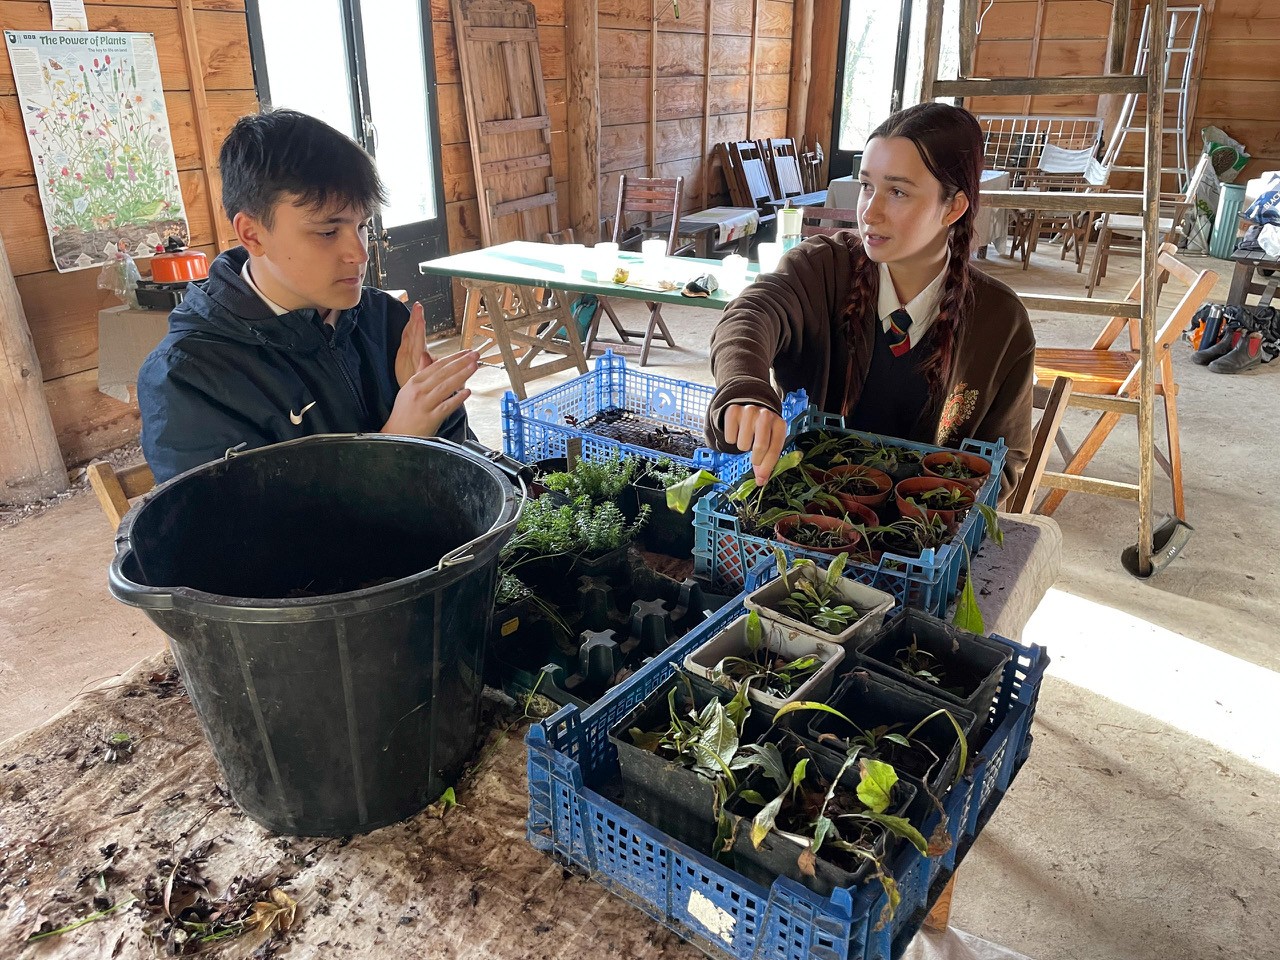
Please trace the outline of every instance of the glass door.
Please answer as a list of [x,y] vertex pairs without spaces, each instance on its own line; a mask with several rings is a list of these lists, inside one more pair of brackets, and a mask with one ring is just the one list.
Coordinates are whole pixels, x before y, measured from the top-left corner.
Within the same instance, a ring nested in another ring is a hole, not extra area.
[[429,332],[454,327],[451,285],[447,277],[422,277],[416,268],[419,262],[448,254],[440,164],[438,115],[429,0],[249,0],[247,7],[257,93],[263,107],[292,108],[317,117],[352,137],[374,156],[389,197],[386,206],[374,214],[369,282],[383,288],[407,290],[410,300],[422,300]]
[[[890,113],[918,102],[922,76],[925,16],[927,5],[923,0],[843,0],[840,47],[843,52],[837,72],[830,177],[856,175],[867,137]],[[946,0],[939,76],[954,76],[958,61],[957,0]]]

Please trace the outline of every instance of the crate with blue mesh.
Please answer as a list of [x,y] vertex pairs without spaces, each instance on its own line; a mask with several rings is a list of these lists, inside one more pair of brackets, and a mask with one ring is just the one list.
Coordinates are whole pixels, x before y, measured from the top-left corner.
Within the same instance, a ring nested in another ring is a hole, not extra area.
[[[705,469],[720,476],[747,455],[720,453],[703,446],[706,415],[715,387],[642,372],[628,367],[624,358],[609,351],[596,360],[594,370],[521,402],[510,390],[502,398],[504,453],[526,464],[566,456],[570,439],[581,440],[581,457],[588,460],[604,459],[619,453],[649,460],[668,458],[681,465]],[[783,414],[789,423],[800,417],[808,405],[804,391],[797,391],[784,399]]]
[[[986,534],[986,523],[978,510],[970,510],[949,542],[910,558],[887,552],[876,562],[849,562],[844,575],[894,595],[899,607],[909,605],[941,617],[957,591],[967,546],[970,556],[977,551]],[[789,557],[806,556],[824,564],[830,557],[743,532],[739,519],[727,499],[727,489],[701,499],[695,505],[695,575],[716,590],[729,594],[744,588],[749,572],[762,563],[771,562],[775,546],[782,546]],[[949,449],[845,429],[842,418],[810,408],[791,422],[786,450],[794,450],[797,437],[807,431],[820,430],[917,450],[925,454]],[[976,454],[991,463],[990,476],[977,494],[977,501],[994,508],[999,498],[1000,480],[1007,449],[1002,439],[991,443],[967,439],[958,446],[961,451]],[[728,464],[719,476],[729,488],[751,469],[749,458],[744,457]]]
[[527,836],[536,848],[583,873],[713,957],[785,960],[888,960],[900,956],[970,846],[1000,802],[1030,751],[1032,721],[1048,657],[1041,648],[992,637],[1009,648],[1012,655],[985,718],[971,770],[941,798],[943,809],[923,825],[927,837],[946,815],[947,851],[926,858],[909,845],[893,857],[891,868],[902,898],[891,919],[886,916],[887,897],[878,882],[837,889],[825,897],[783,876],[766,889],[636,817],[603,795],[618,771],[617,752],[607,732],[671,676],[676,662],[739,615],[744,609],[739,598],[585,711],[569,706],[530,728],[527,736],[529,801]]

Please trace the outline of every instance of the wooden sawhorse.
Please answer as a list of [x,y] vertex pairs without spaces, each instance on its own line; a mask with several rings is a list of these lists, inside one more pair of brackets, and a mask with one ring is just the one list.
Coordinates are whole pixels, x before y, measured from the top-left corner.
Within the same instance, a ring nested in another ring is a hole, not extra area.
[[[513,390],[521,400],[527,399],[526,383],[574,367],[582,374],[588,369],[580,336],[564,291],[519,284],[459,278],[466,291],[461,340],[462,349],[471,349],[478,335],[486,337],[479,347],[480,362],[495,366],[500,362],[507,373]],[[552,354],[559,358],[535,363],[540,354]]]

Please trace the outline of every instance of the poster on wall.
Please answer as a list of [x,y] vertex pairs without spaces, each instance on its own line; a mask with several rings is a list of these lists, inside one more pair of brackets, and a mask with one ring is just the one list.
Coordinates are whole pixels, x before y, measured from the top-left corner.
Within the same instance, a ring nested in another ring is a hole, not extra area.
[[153,35],[142,33],[6,31],[4,32],[55,265],[60,273],[101,266],[123,251],[137,258],[153,255],[157,245],[176,235],[183,244],[189,243],[189,229],[182,200]]

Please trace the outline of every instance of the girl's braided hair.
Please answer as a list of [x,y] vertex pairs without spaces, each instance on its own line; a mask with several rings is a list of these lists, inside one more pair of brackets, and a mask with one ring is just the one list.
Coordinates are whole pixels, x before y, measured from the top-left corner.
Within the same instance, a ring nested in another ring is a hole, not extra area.
[[[867,139],[901,137],[914,142],[927,169],[942,184],[942,200],[948,202],[962,191],[968,200],[968,208],[949,230],[949,261],[938,314],[926,337],[927,353],[920,365],[934,399],[939,400],[948,387],[959,326],[972,311],[974,298],[969,263],[973,226],[979,207],[979,194],[984,152],[983,133],[975,117],[966,110],[942,103],[923,103],[892,114]],[[860,325],[878,321],[879,266],[867,256],[860,241],[852,242],[854,277],[842,316],[850,349],[848,384],[863,363],[856,331]]]

